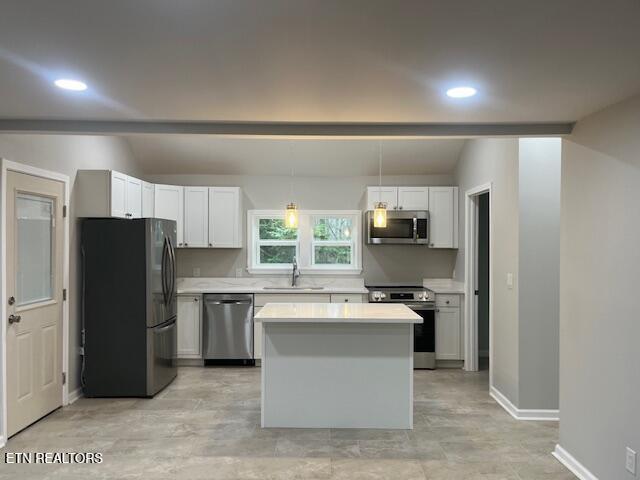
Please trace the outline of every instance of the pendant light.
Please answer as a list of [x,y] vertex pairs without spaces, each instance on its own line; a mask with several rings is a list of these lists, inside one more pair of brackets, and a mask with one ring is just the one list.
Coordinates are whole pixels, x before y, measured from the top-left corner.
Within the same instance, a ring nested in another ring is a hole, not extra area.
[[[287,204],[285,212],[285,225],[287,228],[296,229],[298,228],[298,211],[296,203],[292,201]],[[293,201],[293,190],[294,170],[292,165],[291,171],[290,192],[290,197]],[[293,164],[293,143],[290,144],[291,156],[291,160]]]
[[387,207],[386,203],[381,201],[382,158],[382,144],[379,140],[379,181],[378,202],[375,203],[374,208],[374,227],[379,228],[387,228]]

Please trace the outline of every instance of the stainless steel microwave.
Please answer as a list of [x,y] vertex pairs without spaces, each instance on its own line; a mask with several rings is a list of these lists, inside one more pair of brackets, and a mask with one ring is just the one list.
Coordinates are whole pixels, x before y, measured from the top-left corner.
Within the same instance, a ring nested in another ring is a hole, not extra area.
[[365,235],[367,244],[428,244],[429,238],[429,211],[388,210],[387,213],[387,226],[383,228],[378,228],[374,226],[374,211],[365,211]]

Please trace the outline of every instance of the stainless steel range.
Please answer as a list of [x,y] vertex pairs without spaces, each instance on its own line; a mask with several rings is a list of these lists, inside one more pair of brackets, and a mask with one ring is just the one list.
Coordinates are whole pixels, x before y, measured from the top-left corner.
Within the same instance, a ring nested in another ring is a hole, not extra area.
[[414,325],[414,369],[435,369],[436,365],[435,352],[435,293],[421,286],[405,285],[368,285],[369,293],[369,303],[402,303],[423,317],[424,323]]

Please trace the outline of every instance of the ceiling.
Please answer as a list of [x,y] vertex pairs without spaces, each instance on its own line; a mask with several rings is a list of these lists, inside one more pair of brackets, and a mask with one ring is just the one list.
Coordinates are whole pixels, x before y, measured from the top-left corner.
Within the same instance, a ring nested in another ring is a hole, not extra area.
[[[559,1],[505,0],[268,0],[121,0],[99,1],[3,0],[0,21],[0,118],[27,118],[120,120],[349,122],[547,122],[571,121],[640,91],[640,0],[565,0]],[[91,87],[83,93],[64,92],[51,85],[59,77],[82,78]],[[474,85],[480,93],[471,99],[454,101],[443,94],[446,89],[459,84]]]
[[[379,142],[375,140],[356,139],[288,140],[269,138],[239,138],[204,135],[130,135],[126,137],[141,168],[145,173],[162,174],[274,175],[291,175],[292,167],[296,176],[369,176],[378,175]],[[383,175],[450,174],[455,167],[465,140],[461,139],[400,139],[382,141],[383,161]]]

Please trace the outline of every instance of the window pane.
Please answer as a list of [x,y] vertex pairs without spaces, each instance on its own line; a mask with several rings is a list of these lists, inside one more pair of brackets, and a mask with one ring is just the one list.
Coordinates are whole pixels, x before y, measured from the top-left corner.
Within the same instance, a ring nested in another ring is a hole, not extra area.
[[314,227],[314,240],[337,241],[349,241],[352,237],[352,220],[349,218],[324,218],[316,219]]
[[315,246],[315,264],[338,265],[347,265],[351,264],[351,246]]
[[48,198],[22,194],[16,197],[17,239],[17,259],[16,298],[18,306],[51,299],[52,295],[52,232],[53,200]]
[[292,264],[296,253],[296,247],[293,245],[260,245],[260,264]]
[[259,219],[259,238],[262,240],[297,240],[297,229],[291,229],[286,227],[283,219],[273,218],[274,219],[264,218]]

